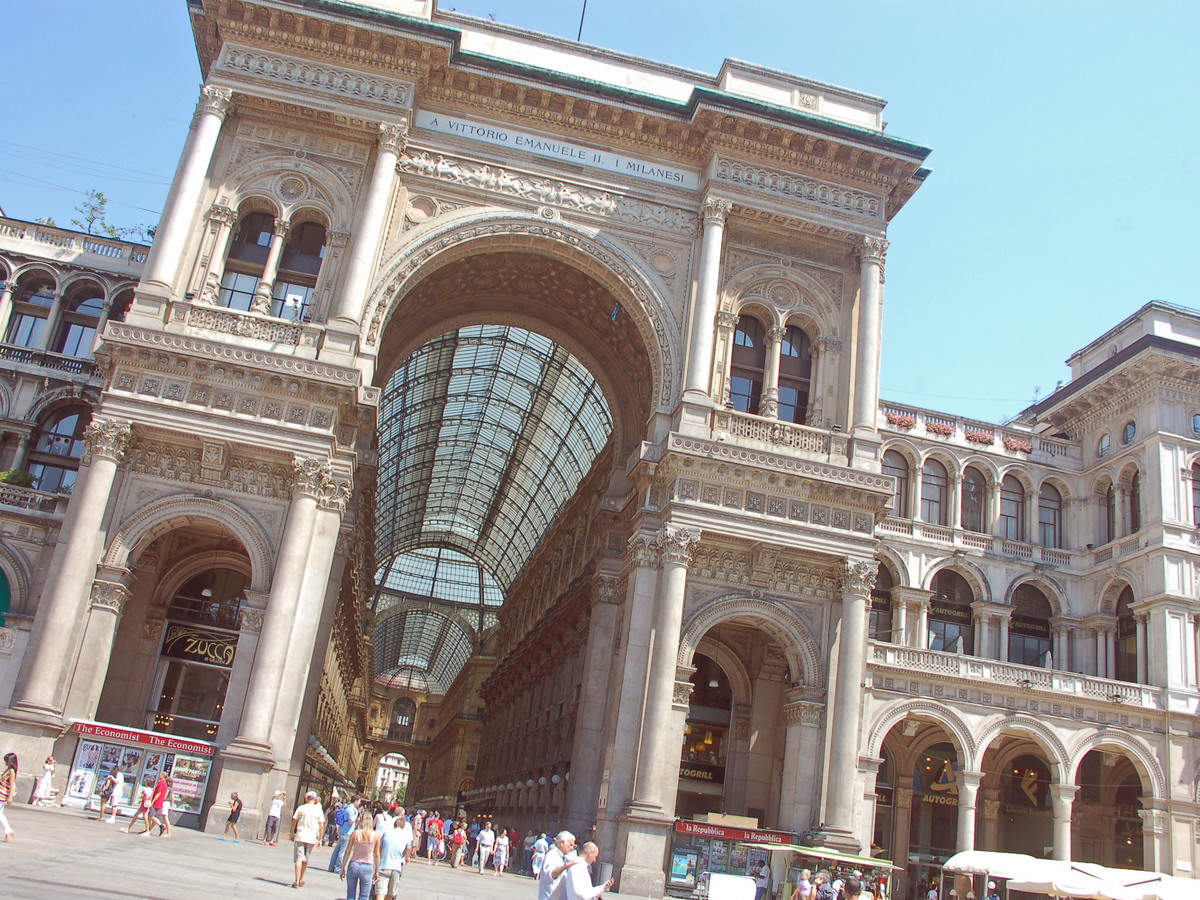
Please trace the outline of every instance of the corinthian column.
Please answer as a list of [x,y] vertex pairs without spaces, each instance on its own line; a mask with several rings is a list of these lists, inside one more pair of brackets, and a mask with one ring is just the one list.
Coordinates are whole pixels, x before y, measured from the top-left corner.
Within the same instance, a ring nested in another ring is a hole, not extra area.
[[763,390],[759,410],[760,415],[774,418],[778,416],[779,382],[782,341],[786,333],[785,329],[780,327],[772,327],[765,334],[765,364]]
[[825,826],[820,838],[825,845],[853,850],[862,850],[853,830],[854,804],[858,781],[858,731],[861,703],[861,687],[865,656],[866,623],[869,595],[879,565],[871,560],[846,560],[842,576],[842,611],[839,627],[836,691],[832,715]]
[[192,285],[192,290],[201,302],[216,304],[219,292],[219,285],[224,263],[228,253],[228,249],[233,227],[236,221],[236,212],[230,207],[217,204],[210,208],[208,216],[209,222],[205,243]]
[[143,272],[142,281],[169,291],[173,287],[222,124],[232,106],[232,90],[211,85],[204,85],[181,156]]
[[103,521],[118,464],[127,449],[130,437],[130,424],[96,416],[84,430],[85,451],[54,556],[55,562],[44,585],[26,657],[29,661],[13,707],[14,711],[34,719],[57,719],[62,715],[63,691],[69,667],[75,658],[74,642],[91,596],[92,584],[101,547]]
[[672,705],[675,692],[677,662],[688,567],[692,552],[701,537],[695,530],[666,525],[659,533],[656,540],[661,562],[651,639],[652,643],[636,783],[631,805],[672,815],[674,811],[674,789],[667,797],[664,787],[677,782],[679,747],[682,735],[670,727]]
[[273,234],[264,266],[263,274],[255,290],[251,305],[251,311],[262,314],[270,314],[271,299],[275,281],[277,277],[282,251],[290,229],[290,223],[277,219],[274,225]]
[[864,237],[860,245],[860,290],[855,368],[853,426],[855,430],[865,429],[871,431],[875,430],[878,401],[878,371],[879,367],[883,269],[888,242],[882,238]]
[[377,157],[370,184],[361,205],[358,219],[353,230],[353,243],[345,264],[345,273],[340,292],[333,303],[331,319],[336,319],[342,330],[356,332],[359,326],[386,218],[387,208],[394,187],[398,158],[405,145],[408,129],[407,124],[383,123],[379,126],[380,135]]
[[705,199],[701,210],[703,227],[699,277],[691,325],[691,334],[684,389],[693,402],[701,402],[707,398],[712,366],[714,339],[714,323],[718,302],[719,272],[725,220],[733,205],[730,201],[710,196]]
[[270,753],[269,738],[281,681],[289,652],[293,623],[296,617],[308,553],[314,529],[315,515],[323,477],[329,477],[329,463],[308,458],[295,460],[293,494],[273,573],[270,593],[235,744],[265,757]]

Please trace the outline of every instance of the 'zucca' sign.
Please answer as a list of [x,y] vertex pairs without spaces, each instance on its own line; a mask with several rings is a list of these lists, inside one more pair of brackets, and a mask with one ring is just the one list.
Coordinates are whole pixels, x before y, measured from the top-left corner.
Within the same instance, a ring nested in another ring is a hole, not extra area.
[[178,659],[227,667],[231,667],[236,647],[236,639],[224,634],[204,629],[177,624],[171,624],[168,629],[162,646],[162,655]]

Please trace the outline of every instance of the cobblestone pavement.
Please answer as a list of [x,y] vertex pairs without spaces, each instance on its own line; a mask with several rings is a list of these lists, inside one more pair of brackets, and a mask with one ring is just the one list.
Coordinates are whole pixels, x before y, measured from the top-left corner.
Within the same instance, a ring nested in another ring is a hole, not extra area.
[[[189,829],[175,828],[170,839],[142,838],[121,833],[120,829],[128,820],[101,824],[80,811],[56,808],[34,808],[18,803],[5,811],[15,832],[15,841],[0,845],[0,898],[72,898],[121,898],[125,900],[194,900],[205,898],[236,900],[278,897],[332,900],[345,897],[345,885],[336,874],[326,872],[332,848],[319,847],[303,888],[292,890],[292,848],[289,841],[272,848],[244,840],[237,844]],[[403,900],[534,900],[537,891],[531,878],[509,875],[501,878],[417,862],[409,866],[403,878]]]

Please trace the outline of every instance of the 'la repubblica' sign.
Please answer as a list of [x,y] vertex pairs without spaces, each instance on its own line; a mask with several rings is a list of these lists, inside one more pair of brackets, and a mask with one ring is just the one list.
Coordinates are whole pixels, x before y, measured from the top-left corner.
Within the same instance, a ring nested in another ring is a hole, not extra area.
[[222,633],[187,625],[173,623],[168,626],[162,648],[162,655],[167,657],[225,667],[231,667],[236,649],[236,638]]
[[551,135],[530,133],[516,130],[497,124],[475,121],[428,111],[417,111],[414,124],[420,128],[452,136],[510,148],[545,158],[559,159],[571,163],[647,180],[674,187],[692,190],[698,189],[699,177],[695,171],[662,163],[630,157],[573,143]]

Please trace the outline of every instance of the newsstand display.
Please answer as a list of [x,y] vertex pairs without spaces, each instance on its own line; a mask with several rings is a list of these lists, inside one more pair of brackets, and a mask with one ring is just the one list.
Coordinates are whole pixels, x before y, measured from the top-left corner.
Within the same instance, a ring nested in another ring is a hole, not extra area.
[[769,865],[768,851],[762,848],[743,846],[747,843],[788,845],[796,839],[792,833],[752,828],[738,827],[691,820],[677,820],[675,824],[667,877],[667,891],[671,896],[702,898],[708,896],[708,875],[713,874],[732,874],[752,877],[761,868]]

